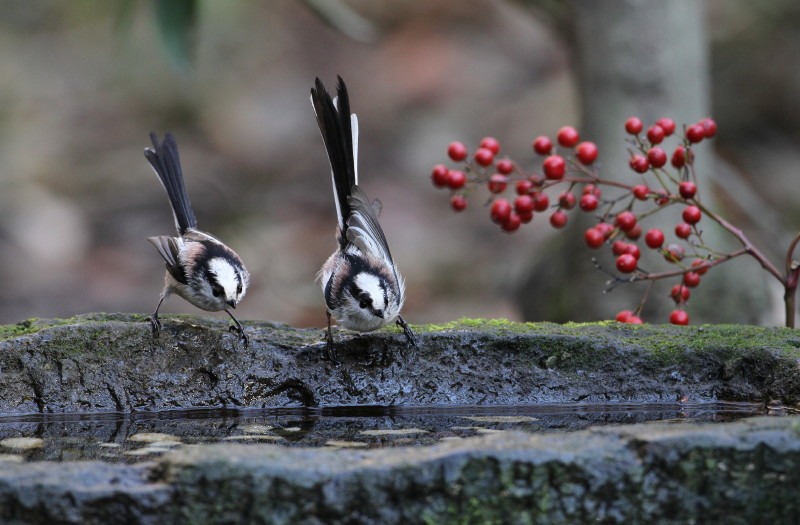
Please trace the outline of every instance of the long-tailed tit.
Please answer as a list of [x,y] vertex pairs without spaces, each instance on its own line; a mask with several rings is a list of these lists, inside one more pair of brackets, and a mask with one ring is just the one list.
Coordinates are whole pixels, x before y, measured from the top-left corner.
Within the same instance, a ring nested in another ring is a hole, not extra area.
[[177,144],[172,134],[168,132],[163,141],[159,142],[157,134],[150,133],[152,147],[145,148],[144,154],[160,180],[169,198],[179,236],[154,236],[147,239],[153,244],[166,263],[165,285],[154,313],[150,318],[154,336],[158,336],[161,326],[158,316],[159,307],[168,295],[175,293],[201,309],[209,311],[225,311],[236,323],[228,329],[237,333],[246,346],[248,339],[241,324],[231,313],[229,308],[235,308],[245,295],[249,282],[249,274],[238,255],[215,237],[196,229],[197,222],[186,191],[181,168]]
[[311,100],[331,166],[334,196],[338,218],[337,238],[339,247],[325,263],[318,274],[326,301],[328,326],[326,336],[328,358],[337,363],[331,327],[331,316],[348,329],[364,332],[376,330],[394,321],[402,328],[409,344],[416,346],[415,335],[400,315],[404,299],[404,282],[393,262],[385,236],[378,221],[379,202],[372,203],[358,184],[357,163],[358,137],[358,122],[356,114],[351,114],[347,90],[343,80],[338,77],[337,98],[332,99],[318,77],[311,91]]

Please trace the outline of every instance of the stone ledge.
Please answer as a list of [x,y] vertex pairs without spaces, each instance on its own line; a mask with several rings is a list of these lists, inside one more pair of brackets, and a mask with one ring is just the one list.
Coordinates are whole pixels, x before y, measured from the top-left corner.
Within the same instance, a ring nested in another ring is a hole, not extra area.
[[534,434],[508,432],[441,443],[433,446],[366,450],[344,450],[288,448],[275,445],[202,445],[185,447],[145,466],[110,465],[96,462],[9,464],[0,469],[0,520],[4,523],[128,523],[132,524],[181,523],[502,523],[797,523],[800,518],[800,417],[765,417],[727,424],[649,424],[600,428],[564,434]]
[[144,316],[128,314],[89,314],[66,320],[39,320],[0,328],[0,414],[162,410],[207,407],[254,408],[289,406],[417,405],[507,405],[574,402],[670,402],[687,396],[690,400],[762,401],[776,399],[788,405],[800,402],[800,332],[791,329],[742,326],[677,327],[666,325],[511,323],[503,321],[464,320],[442,326],[416,327],[421,347],[411,353],[400,334],[389,330],[366,335],[338,332],[340,366],[323,359],[323,331],[265,323],[245,323],[252,344],[244,349],[227,330],[224,318],[184,316],[166,318],[160,340],[153,340]]

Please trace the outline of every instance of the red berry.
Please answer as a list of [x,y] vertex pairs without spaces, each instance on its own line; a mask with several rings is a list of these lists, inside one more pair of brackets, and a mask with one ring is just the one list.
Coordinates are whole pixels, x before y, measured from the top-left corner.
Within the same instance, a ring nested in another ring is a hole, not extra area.
[[570,126],[564,126],[558,131],[557,136],[557,140],[560,145],[564,147],[571,147],[575,146],[578,142],[580,137],[576,129]]
[[684,222],[682,222],[675,226],[675,233],[677,237],[685,239],[691,235],[692,231],[692,226]]
[[504,199],[497,199],[491,204],[490,215],[492,221],[498,224],[503,224],[508,218],[511,215],[512,209],[510,202]]
[[584,195],[591,194],[598,198],[602,195],[602,191],[596,186],[593,184],[588,184],[583,188],[582,193]]
[[453,195],[451,198],[451,206],[456,212],[461,211],[465,209],[467,205],[466,198],[462,195]]
[[633,312],[630,310],[621,310],[616,316],[616,321],[619,322],[623,323],[627,322],[630,317],[633,316]]
[[680,183],[679,188],[679,192],[682,197],[686,199],[693,198],[696,193],[697,189],[696,184],[690,181],[685,181]]
[[652,166],[655,168],[659,168],[665,165],[667,161],[667,157],[666,153],[662,149],[658,147],[654,147],[649,150],[647,157],[650,164]]
[[497,171],[502,174],[507,175],[513,171],[514,167],[513,163],[507,159],[500,159],[496,164]]
[[491,137],[484,137],[480,142],[478,147],[483,148],[490,150],[495,156],[499,152],[500,148],[499,142],[495,138]]
[[448,156],[454,161],[459,162],[465,160],[468,154],[468,151],[465,145],[461,142],[451,142],[448,147]]
[[641,184],[635,186],[632,190],[635,197],[640,200],[646,200],[651,190],[645,185]]
[[689,325],[689,317],[687,313],[683,310],[678,309],[673,311],[670,315],[669,319],[671,324],[680,325]]
[[597,248],[601,246],[604,242],[605,238],[604,233],[595,227],[586,230],[584,235],[587,245],[592,248]]
[[650,143],[654,145],[662,142],[665,136],[665,131],[658,125],[654,125],[649,128],[647,132],[647,137]]
[[447,184],[451,189],[456,190],[464,186],[466,182],[466,176],[463,171],[454,170],[450,170],[448,175],[448,179]]
[[596,145],[592,142],[585,141],[579,144],[576,148],[576,156],[579,161],[583,164],[588,165],[594,162],[598,155],[598,149]]
[[538,192],[533,195],[534,205],[534,209],[538,212],[542,212],[546,210],[549,206],[549,199],[547,195],[543,193]]
[[475,161],[480,165],[485,167],[491,165],[494,159],[494,153],[489,149],[481,147],[476,150],[474,157]]
[[553,146],[551,141],[548,137],[544,136],[538,136],[533,143],[533,148],[536,153],[542,155],[548,155],[551,151]]
[[533,198],[529,195],[521,195],[515,199],[514,204],[514,208],[517,213],[526,213],[533,212],[534,208],[534,202]]
[[680,261],[684,258],[685,254],[685,250],[681,245],[675,244],[671,244],[666,247],[666,252],[663,258],[668,262],[676,262]]
[[640,249],[637,245],[633,243],[628,243],[624,252],[634,256],[637,260],[641,258],[641,253]]
[[661,127],[664,132],[665,136],[670,136],[674,131],[676,126],[674,121],[669,118],[661,118],[655,123]]
[[653,249],[660,248],[663,244],[665,238],[663,232],[659,229],[650,229],[645,235],[645,242],[647,246]]
[[685,149],[683,145],[678,145],[674,151],[671,160],[671,164],[676,168],[681,169],[685,164],[686,160]]
[[632,135],[636,135],[642,131],[643,127],[642,121],[636,117],[631,117],[626,120],[625,124],[625,128],[626,132]]
[[675,302],[679,304],[687,302],[690,296],[690,292],[688,288],[681,284],[677,284],[672,287],[670,292],[670,296]]
[[642,319],[637,316],[633,315],[625,322],[628,324],[643,324],[643,323]]
[[615,221],[622,231],[628,231],[636,225],[637,219],[634,213],[626,210],[621,212],[616,216]]
[[632,254],[624,253],[617,258],[616,262],[616,266],[619,271],[623,273],[631,273],[635,271],[637,264],[637,260]]
[[520,218],[522,223],[526,224],[532,221],[532,220],[534,216],[533,210],[528,212],[517,212],[517,214]]
[[431,175],[432,181],[435,187],[444,187],[448,185],[449,177],[449,170],[445,165],[441,164],[436,164],[433,168]]
[[690,205],[685,208],[682,213],[682,217],[684,221],[690,224],[696,224],[701,220],[702,216],[701,210],[696,206]]
[[553,227],[557,228],[561,228],[565,226],[568,219],[567,214],[560,210],[556,210],[550,217],[550,223]]
[[502,229],[507,232],[512,232],[516,230],[521,226],[522,220],[520,216],[516,214],[510,214],[506,220],[500,225]]
[[558,155],[552,155],[543,160],[543,169],[545,176],[549,179],[559,180],[565,175],[566,164],[564,158]]
[[621,255],[626,252],[628,245],[629,244],[621,240],[617,240],[612,243],[612,253],[617,256]]
[[700,281],[700,274],[694,271],[690,271],[685,273],[683,277],[683,284],[688,287],[693,288],[699,285]]
[[576,200],[575,196],[571,193],[566,191],[559,194],[558,199],[559,206],[564,209],[568,210],[574,208],[576,204]]
[[701,124],[696,124],[689,127],[686,131],[686,138],[689,142],[694,143],[699,143],[705,136],[705,127]]
[[525,195],[531,192],[533,185],[532,181],[526,180],[521,180],[516,182],[516,190],[517,194],[521,195]]
[[490,192],[495,194],[503,192],[507,186],[508,179],[505,175],[499,174],[493,174],[489,179],[487,184]]
[[637,221],[637,223],[634,227],[629,230],[625,232],[626,237],[633,240],[637,239],[641,236],[641,232],[642,233],[640,224]]
[[648,159],[644,156],[640,154],[634,154],[629,161],[629,165],[632,170],[640,173],[644,173],[648,171],[649,167],[649,163]]
[[[706,261],[701,259],[697,259],[692,262],[692,268],[696,268],[697,267],[705,264],[709,261]],[[705,266],[704,267],[693,270],[699,273],[697,274],[704,275],[709,269],[709,267]]]
[[704,118],[699,121],[699,124],[703,126],[704,130],[704,136],[707,138],[712,138],[716,133],[717,129],[717,125],[713,119],[709,118]]
[[583,195],[579,201],[579,207],[586,212],[595,210],[598,206],[599,202],[596,196],[592,194]]
[[606,222],[602,222],[595,225],[595,228],[603,234],[606,239],[609,237],[614,230],[614,226]]

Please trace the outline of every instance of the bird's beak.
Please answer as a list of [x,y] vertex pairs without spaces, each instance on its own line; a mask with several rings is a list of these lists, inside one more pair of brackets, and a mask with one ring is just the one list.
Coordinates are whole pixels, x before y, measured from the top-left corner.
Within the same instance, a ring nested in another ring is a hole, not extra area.
[[235,309],[237,304],[235,300],[230,300],[226,302],[231,308]]

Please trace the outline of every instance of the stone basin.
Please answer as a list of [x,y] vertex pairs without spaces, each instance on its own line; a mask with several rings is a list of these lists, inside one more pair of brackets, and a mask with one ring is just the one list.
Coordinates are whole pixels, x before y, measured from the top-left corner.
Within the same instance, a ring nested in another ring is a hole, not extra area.
[[441,326],[417,326],[420,349],[406,349],[402,335],[392,330],[366,335],[338,332],[340,365],[323,360],[322,330],[302,330],[270,323],[244,323],[252,341],[248,348],[238,343],[222,318],[183,316],[167,318],[161,338],[155,341],[143,316],[127,314],[89,314],[66,320],[33,320],[0,329],[0,429],[4,418],[68,418],[93,412],[139,417],[170,410],[329,410],[333,407],[392,407],[425,406],[518,407],[540,404],[647,403],[689,407],[721,401],[747,403],[787,415],[713,424],[644,423],[538,433],[510,425],[492,432],[458,435],[420,446],[360,448],[232,442],[182,445],[135,464],[96,461],[28,462],[21,454],[0,453],[0,523],[698,523],[797,523],[800,519],[800,419],[792,415],[800,397],[800,335],[793,329],[738,326],[631,326],[614,323],[576,324],[520,324],[501,321],[463,320]]

